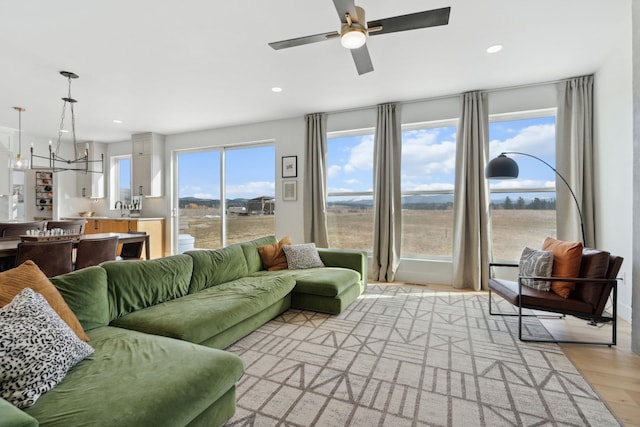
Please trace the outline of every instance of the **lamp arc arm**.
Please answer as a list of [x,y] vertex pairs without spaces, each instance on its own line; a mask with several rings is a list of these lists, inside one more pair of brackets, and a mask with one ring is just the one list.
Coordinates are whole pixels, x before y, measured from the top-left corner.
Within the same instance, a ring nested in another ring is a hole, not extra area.
[[510,151],[500,153],[506,155],[508,154],[523,155],[537,160],[544,164],[552,170],[564,183],[570,192],[576,205],[577,210],[579,215],[582,237],[583,242],[583,246],[586,246],[586,238],[585,234],[583,217],[581,208],[576,196],[571,187],[565,178],[553,167],[548,163],[542,159],[536,156],[526,153],[521,152]]

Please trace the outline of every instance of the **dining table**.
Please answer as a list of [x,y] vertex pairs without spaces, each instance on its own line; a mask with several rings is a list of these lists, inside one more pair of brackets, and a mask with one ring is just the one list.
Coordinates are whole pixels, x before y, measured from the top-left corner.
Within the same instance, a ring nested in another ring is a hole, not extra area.
[[[131,243],[142,242],[144,243],[145,259],[150,259],[150,255],[149,234],[117,233],[109,232],[107,233],[85,234],[72,238],[75,248],[79,240],[98,239],[116,236],[118,237],[118,243]],[[8,238],[4,238],[0,239],[0,258],[16,256],[17,251],[17,246],[23,239],[19,236]]]

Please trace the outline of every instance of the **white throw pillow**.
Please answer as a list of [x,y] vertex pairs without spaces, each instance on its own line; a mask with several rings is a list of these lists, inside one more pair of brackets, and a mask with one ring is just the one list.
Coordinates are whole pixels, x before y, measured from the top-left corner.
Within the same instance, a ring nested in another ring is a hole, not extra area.
[[283,247],[287,261],[288,269],[304,269],[318,267],[325,267],[318,253],[315,243],[307,243],[309,244],[285,245]]
[[[552,277],[553,261],[553,251],[540,251],[525,247],[522,253],[519,264],[519,276],[527,276],[548,277]],[[547,281],[528,279],[523,279],[522,281],[523,285],[543,291],[549,291],[551,287],[551,281]]]
[[93,348],[79,338],[50,306],[42,295],[26,287],[8,304],[0,309],[0,385],[0,396],[19,408],[32,406],[40,396],[55,387],[65,376],[69,369],[94,352]]

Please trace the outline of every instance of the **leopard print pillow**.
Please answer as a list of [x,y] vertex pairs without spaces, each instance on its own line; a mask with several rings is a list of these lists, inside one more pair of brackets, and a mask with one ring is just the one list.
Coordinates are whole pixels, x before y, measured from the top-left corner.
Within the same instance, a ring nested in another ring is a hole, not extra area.
[[33,405],[40,396],[50,390],[62,380],[69,369],[94,352],[91,346],[80,340],[77,336],[49,305],[43,296],[26,287],[8,304],[0,309],[0,392],[0,396],[19,408],[23,408]]
[[288,269],[304,269],[318,267],[325,267],[320,257],[317,249],[315,243],[306,243],[308,244],[288,245],[284,245],[283,248],[287,261]]

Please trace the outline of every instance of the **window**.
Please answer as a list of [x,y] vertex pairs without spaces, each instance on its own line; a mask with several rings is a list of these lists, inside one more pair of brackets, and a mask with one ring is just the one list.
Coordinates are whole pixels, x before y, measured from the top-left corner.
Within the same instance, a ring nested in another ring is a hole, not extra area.
[[226,147],[218,149],[178,153],[177,159],[178,199],[178,233],[189,234],[194,237],[194,246],[198,248],[216,248],[275,233],[275,149],[272,145],[262,146]]
[[327,144],[327,184],[328,188],[327,209],[327,218],[330,247],[350,249],[357,249],[372,252],[373,244],[373,152],[374,138],[373,129],[360,131],[335,133],[328,135]]
[[403,258],[452,258],[453,198],[455,179],[456,121],[452,120],[403,127],[402,140],[401,190],[402,194],[402,226],[401,253]]
[[[536,159],[521,155],[514,154],[509,156],[518,163],[520,174],[516,180],[490,180],[493,258],[497,260],[519,260],[523,247],[540,248],[545,237],[556,236],[555,195],[555,173],[548,167]],[[555,168],[555,109],[529,113],[514,114],[491,117],[489,126],[490,142],[490,160],[504,152],[515,151],[537,156]]]
[[111,201],[110,206],[114,208],[116,201],[120,201],[125,204],[131,203],[131,155],[126,155],[124,156],[115,156],[111,158],[111,188],[114,189],[111,193]]

